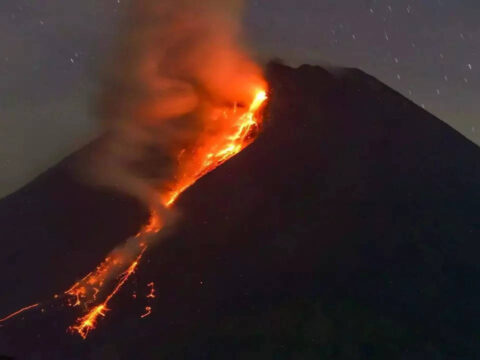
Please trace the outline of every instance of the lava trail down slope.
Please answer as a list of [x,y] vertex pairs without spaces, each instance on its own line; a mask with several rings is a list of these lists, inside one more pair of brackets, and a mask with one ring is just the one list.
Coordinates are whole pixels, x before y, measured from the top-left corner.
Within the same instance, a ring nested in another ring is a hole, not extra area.
[[[477,208],[480,203],[480,149],[449,126],[377,80],[356,69],[329,69],[304,65],[296,69],[273,63],[266,68],[270,91],[264,129],[255,143],[192,186],[177,201],[181,220],[164,241],[149,252],[131,282],[119,294],[109,316],[87,340],[64,333],[72,317],[56,307],[36,309],[0,327],[0,354],[21,358],[76,359],[400,359],[479,358],[480,272],[478,261],[480,231]],[[81,160],[95,155],[95,143],[52,168],[24,188],[0,201],[1,283],[0,312],[7,314],[29,298],[33,303],[44,299],[92,269],[119,240],[135,234],[148,217],[148,211],[135,201],[114,191],[92,188],[76,178],[74,169]],[[149,282],[155,283],[155,299],[145,299]],[[142,317],[146,304],[150,307],[150,316]]]

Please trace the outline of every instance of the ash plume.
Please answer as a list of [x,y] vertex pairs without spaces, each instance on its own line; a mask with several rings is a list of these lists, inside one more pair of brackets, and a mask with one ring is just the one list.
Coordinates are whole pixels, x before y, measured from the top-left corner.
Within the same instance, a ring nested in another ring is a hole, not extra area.
[[263,83],[260,69],[251,61],[240,42],[240,29],[243,1],[235,0],[185,0],[167,1],[144,0],[131,2],[121,30],[116,52],[104,77],[103,87],[98,100],[98,115],[108,135],[90,170],[92,180],[102,185],[113,186],[138,198],[150,207],[163,207],[158,194],[168,190],[168,185],[178,174],[178,157],[207,138],[215,135],[224,125],[211,120],[212,109],[221,105],[245,104],[251,98],[256,86]]
[[150,209],[150,220],[139,232],[116,247],[96,269],[66,292],[78,299],[95,298],[98,288],[116,278],[121,278],[109,296],[81,319],[73,329],[84,337],[94,325],[94,319],[103,313],[109,301],[133,272],[144,251],[170,229],[176,217],[170,206],[181,193],[199,178],[242,149],[243,143],[237,143],[249,138],[249,129],[257,126],[252,114],[266,98],[264,81],[260,69],[249,57],[240,42],[240,22],[243,6],[242,1],[209,0],[205,1],[187,0],[163,1],[151,0],[131,1],[118,41],[117,49],[104,76],[103,86],[97,104],[98,116],[105,128],[106,136],[88,168],[88,178],[99,185],[113,187],[136,197]]

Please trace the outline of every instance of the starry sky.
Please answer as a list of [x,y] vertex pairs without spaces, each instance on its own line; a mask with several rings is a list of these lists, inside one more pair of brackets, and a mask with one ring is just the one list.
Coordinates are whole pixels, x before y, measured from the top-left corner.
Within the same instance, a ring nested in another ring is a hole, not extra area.
[[[480,145],[480,103],[477,99],[480,91],[480,4],[477,0],[247,0],[245,22],[246,38],[255,55],[263,61],[278,57],[291,66],[306,63],[357,67],[373,75],[445,121],[476,143]],[[93,114],[92,105],[98,85],[99,70],[111,47],[126,0],[41,0],[0,0],[0,168],[0,197],[16,189],[65,156],[94,138],[98,132],[98,125]]]

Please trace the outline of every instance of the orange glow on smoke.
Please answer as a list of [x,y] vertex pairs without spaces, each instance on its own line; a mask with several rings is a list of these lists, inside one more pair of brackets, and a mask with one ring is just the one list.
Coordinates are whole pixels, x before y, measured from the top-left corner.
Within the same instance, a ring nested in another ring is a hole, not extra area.
[[[178,157],[183,159],[179,166],[180,172],[167,191],[160,195],[164,206],[171,207],[181,193],[193,184],[201,177],[214,169],[241,151],[253,141],[258,132],[261,122],[260,109],[267,99],[266,91],[258,90],[248,108],[242,112],[236,105],[231,109],[217,109],[221,115],[213,120],[221,120],[228,123],[227,130],[204,142],[186,157],[183,150]],[[68,328],[71,332],[76,332],[85,340],[89,332],[95,328],[99,318],[105,316],[111,299],[116,295],[134,272],[148,247],[145,239],[159,232],[163,228],[163,223],[159,213],[152,209],[148,223],[144,225],[135,237],[137,254],[133,261],[126,256],[126,252],[118,251],[113,251],[98,267],[63,293],[68,297],[67,305],[74,307],[80,307],[89,309],[85,315],[78,318],[76,324]],[[107,291],[111,274],[121,273],[115,286],[108,294],[102,302],[94,305],[99,294]],[[40,305],[40,302],[18,310],[0,320],[3,322]],[[151,288],[147,298],[155,298],[154,282],[150,282],[147,286]],[[141,318],[151,315],[152,308],[147,306]],[[54,298],[58,299],[59,295],[55,293]]]
[[218,119],[230,122],[235,121],[222,136],[211,138],[209,143],[203,144],[194,151],[187,160],[180,164],[180,173],[171,186],[171,190],[161,196],[163,204],[169,208],[176,200],[180,194],[193,184],[201,177],[214,169],[241,151],[254,140],[254,132],[258,130],[261,120],[258,113],[260,108],[267,98],[266,91],[262,90],[258,90],[255,95],[253,100],[247,110],[240,114],[236,104],[232,109],[217,109],[220,114]]
[[[188,152],[183,151],[178,155],[179,161],[179,172],[166,191],[160,194],[160,198],[165,207],[171,207],[182,192],[192,185],[200,178],[240,152],[253,141],[259,130],[261,123],[260,109],[267,99],[266,90],[257,90],[249,106],[243,109],[236,105],[231,108],[222,108],[212,112],[213,120],[226,122],[225,131],[202,140],[200,144]],[[77,332],[84,340],[90,331],[94,329],[100,316],[104,317],[108,310],[108,304],[134,272],[148,246],[144,239],[148,236],[159,232],[163,226],[162,220],[158,212],[152,209],[149,221],[136,236],[138,256],[131,262],[122,256],[122,252],[114,252],[103,261],[97,268],[71,287],[64,293],[74,299],[68,305],[75,306],[82,306],[90,309],[85,315],[77,319],[77,323],[68,329]],[[97,296],[107,284],[111,274],[120,272],[117,270],[125,268],[127,263],[131,263],[119,278],[117,284],[102,303],[92,306],[96,301]],[[149,283],[150,291],[146,298],[155,298],[154,283]],[[151,314],[151,307],[147,306],[141,319]]]

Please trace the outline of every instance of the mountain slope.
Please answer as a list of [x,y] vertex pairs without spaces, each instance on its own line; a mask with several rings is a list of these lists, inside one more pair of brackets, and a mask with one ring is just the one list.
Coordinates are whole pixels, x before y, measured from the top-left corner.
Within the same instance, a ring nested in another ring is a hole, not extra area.
[[[265,128],[258,140],[233,159],[199,181],[177,201],[183,216],[175,232],[161,245],[149,253],[134,282],[112,305],[112,310],[86,342],[63,333],[69,318],[53,310],[0,328],[0,348],[13,355],[48,354],[51,359],[119,358],[214,359],[315,359],[319,357],[341,359],[399,359],[476,358],[480,352],[477,340],[480,292],[478,261],[480,227],[476,210],[480,200],[480,149],[453,129],[362,71],[347,69],[330,72],[318,67],[305,66],[295,69],[271,63],[267,73],[271,90]],[[10,296],[2,296],[1,306],[11,307],[25,297],[42,297],[69,285],[69,281],[86,273],[118,241],[135,232],[146,215],[138,204],[113,192],[96,190],[78,182],[68,170],[74,160],[68,159],[23,190],[0,202],[1,239],[8,239],[0,283],[9,285]],[[134,302],[129,295],[133,290],[141,292],[143,282],[154,280],[158,294],[150,317],[139,319],[143,304]]]

